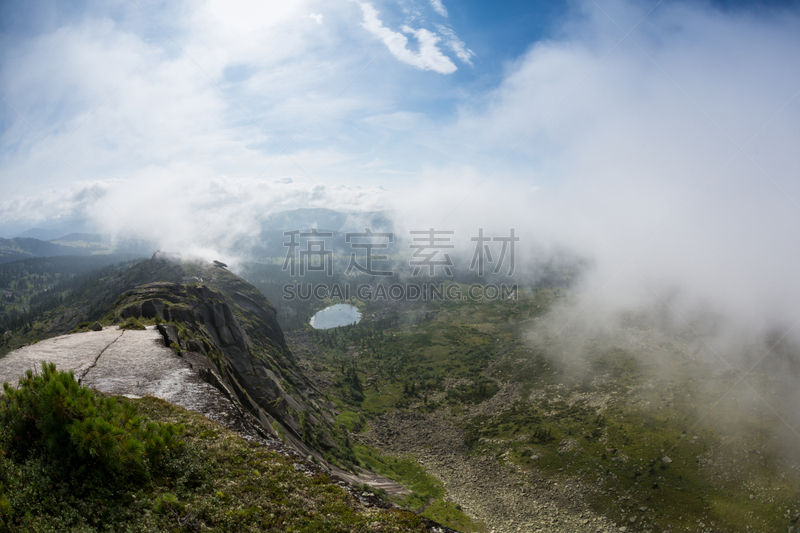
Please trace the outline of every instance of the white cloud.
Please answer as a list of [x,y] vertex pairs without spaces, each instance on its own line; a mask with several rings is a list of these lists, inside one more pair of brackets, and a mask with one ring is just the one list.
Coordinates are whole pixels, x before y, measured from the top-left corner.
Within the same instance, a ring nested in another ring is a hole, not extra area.
[[[238,252],[226,248],[239,237],[258,234],[261,220],[271,213],[292,209],[314,207],[336,209],[344,212],[379,210],[386,207],[389,194],[381,187],[365,187],[343,184],[330,185],[310,182],[302,176],[273,179],[216,177],[197,181],[187,190],[190,179],[175,180],[176,169],[155,170],[138,180],[108,180],[91,184],[73,183],[62,189],[41,191],[4,204],[0,216],[6,222],[23,219],[34,225],[40,220],[86,218],[100,231],[126,237],[140,237],[152,247],[176,251],[185,250],[196,253],[210,249],[233,254]],[[35,220],[29,217],[33,212],[39,215]]]
[[[652,13],[639,29],[612,50],[621,36],[605,14],[587,6],[586,17],[557,40],[536,44],[510,68],[502,83],[477,108],[465,108],[459,121],[440,135],[439,146],[468,147],[486,179],[472,192],[470,188],[452,194],[471,194],[446,222],[476,223],[482,218],[516,220],[528,237],[552,247],[565,246],[592,260],[596,268],[588,283],[598,302],[613,307],[650,300],[673,288],[685,297],[684,306],[673,304],[680,313],[702,301],[756,330],[800,319],[800,280],[789,271],[800,262],[800,250],[791,246],[800,223],[800,163],[790,145],[800,145],[800,100],[794,96],[800,84],[800,72],[787,68],[800,52],[800,19],[790,12],[779,18],[739,13],[734,15],[678,3]],[[456,179],[457,172],[445,165],[429,174]],[[620,4],[633,21],[636,6]],[[483,199],[483,209],[468,202]],[[524,193],[539,185],[537,194]]]
[[307,17],[313,19],[317,24],[321,25],[323,22],[323,16],[324,15],[320,14],[310,13],[312,14],[307,15]]
[[23,223],[30,227],[44,222],[52,225],[52,221],[79,219],[87,217],[87,213],[95,209],[102,204],[113,184],[113,180],[89,183],[75,182],[62,189],[38,188],[37,194],[21,195],[15,196],[0,205],[0,221],[6,224]]
[[430,4],[433,9],[442,16],[447,17],[448,13],[446,9],[441,0],[431,0]]
[[466,47],[466,44],[460,40],[452,29],[438,23],[436,26],[440,34],[443,36],[445,44],[450,50],[454,52],[461,61],[472,66],[471,58],[474,56],[474,52]]
[[382,22],[378,17],[378,13],[370,3],[360,3],[363,14],[363,21],[362,26],[383,42],[392,54],[401,62],[422,70],[431,70],[443,74],[449,74],[457,70],[456,66],[436,45],[441,40],[438,35],[423,28],[415,30],[407,26],[403,26],[403,32],[414,35],[420,47],[416,53],[408,48],[408,38],[401,33],[392,30],[384,26]]

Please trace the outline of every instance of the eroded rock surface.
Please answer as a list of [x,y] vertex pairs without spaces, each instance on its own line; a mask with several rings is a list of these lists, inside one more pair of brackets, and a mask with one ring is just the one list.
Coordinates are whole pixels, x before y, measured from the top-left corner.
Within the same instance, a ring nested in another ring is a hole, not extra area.
[[105,393],[133,397],[154,396],[199,413],[227,427],[252,438],[264,436],[245,417],[240,408],[226,398],[222,392],[202,380],[189,362],[164,346],[162,337],[152,326],[144,330],[122,330],[116,327],[107,327],[101,331],[71,334],[48,339],[12,352],[0,361],[0,380],[14,385],[27,370],[40,371],[42,362],[53,362],[59,370],[72,370],[80,384]]

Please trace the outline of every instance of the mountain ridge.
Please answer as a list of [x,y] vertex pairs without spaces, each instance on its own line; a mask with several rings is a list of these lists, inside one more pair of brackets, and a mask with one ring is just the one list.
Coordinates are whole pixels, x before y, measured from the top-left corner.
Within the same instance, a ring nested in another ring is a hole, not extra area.
[[259,421],[266,432],[282,436],[293,446],[307,454],[332,459],[339,454],[347,439],[333,424],[332,405],[325,404],[321,394],[304,374],[287,346],[274,309],[263,295],[251,285],[226,269],[201,261],[181,261],[158,251],[152,258],[131,267],[114,285],[127,287],[100,320],[102,324],[118,324],[132,320],[158,324],[167,345],[194,361],[202,370],[201,375],[205,380],[223,390]]

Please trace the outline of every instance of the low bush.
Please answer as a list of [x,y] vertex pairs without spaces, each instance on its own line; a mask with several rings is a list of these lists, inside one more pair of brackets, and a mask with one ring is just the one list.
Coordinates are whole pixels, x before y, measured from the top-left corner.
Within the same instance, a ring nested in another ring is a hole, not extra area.
[[43,363],[41,374],[28,370],[25,376],[21,377],[17,388],[4,384],[4,395],[0,400],[0,423],[5,428],[2,445],[14,457],[24,459],[33,453],[58,465],[65,476],[79,477],[91,472],[102,475],[110,482],[147,478],[151,469],[158,464],[164,454],[181,446],[178,436],[183,429],[179,426],[147,421],[138,416],[134,405],[128,402],[102,396],[78,384],[72,372],[59,372],[53,363]]
[[124,330],[126,329],[139,330],[145,330],[146,328],[140,321],[133,317],[130,317],[124,321],[119,327]]

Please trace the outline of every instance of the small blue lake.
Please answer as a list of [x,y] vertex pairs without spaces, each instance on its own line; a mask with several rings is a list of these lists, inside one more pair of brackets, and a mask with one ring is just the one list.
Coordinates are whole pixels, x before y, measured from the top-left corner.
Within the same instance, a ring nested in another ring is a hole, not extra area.
[[355,306],[344,304],[337,304],[317,312],[311,319],[309,323],[315,329],[329,329],[347,325],[357,323],[361,320],[361,314]]

